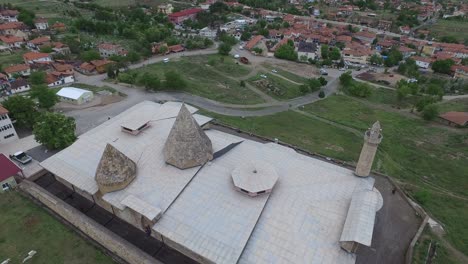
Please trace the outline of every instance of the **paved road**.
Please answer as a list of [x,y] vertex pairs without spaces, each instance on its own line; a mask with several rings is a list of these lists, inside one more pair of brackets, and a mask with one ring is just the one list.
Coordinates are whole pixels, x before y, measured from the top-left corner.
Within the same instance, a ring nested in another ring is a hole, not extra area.
[[[110,83],[103,81],[107,78],[106,74],[87,76],[76,73],[76,78],[77,82],[97,86],[109,86],[120,92],[127,94],[127,97],[122,101],[107,105],[67,111],[65,114],[75,118],[77,126],[77,133],[81,134],[98,125],[138,103],[146,100],[157,101],[182,101],[215,113],[231,116],[260,116],[269,115],[284,111],[314,102],[320,99],[317,92],[293,99],[284,101],[279,101],[273,100],[265,103],[252,105],[242,105],[230,104],[218,102],[198,96],[181,92],[163,92],[151,93],[144,90],[127,85]],[[142,67],[149,64],[159,63],[166,57],[172,59],[184,56],[191,56],[213,54],[217,52],[216,47],[211,49],[173,54],[163,57],[154,57],[129,67],[131,69]],[[287,64],[295,64],[295,62],[290,62],[273,58],[254,56],[243,50],[239,50],[237,46],[232,52],[232,54],[239,54],[248,58],[254,66],[264,62]],[[334,69],[328,69],[329,76],[327,78],[329,82],[323,89],[327,96],[336,92],[339,84],[338,78],[342,72]],[[354,76],[360,72],[353,72]]]

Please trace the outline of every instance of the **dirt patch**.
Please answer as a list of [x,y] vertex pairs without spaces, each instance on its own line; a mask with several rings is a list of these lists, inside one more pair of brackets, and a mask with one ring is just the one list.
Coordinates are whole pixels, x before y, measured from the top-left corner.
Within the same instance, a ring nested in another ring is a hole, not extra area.
[[23,222],[23,225],[28,232],[32,232],[40,222],[40,220],[37,216],[33,215],[30,215],[26,217]]
[[98,105],[102,106],[118,102],[123,100],[125,98],[119,95],[105,95],[101,97],[101,103]]

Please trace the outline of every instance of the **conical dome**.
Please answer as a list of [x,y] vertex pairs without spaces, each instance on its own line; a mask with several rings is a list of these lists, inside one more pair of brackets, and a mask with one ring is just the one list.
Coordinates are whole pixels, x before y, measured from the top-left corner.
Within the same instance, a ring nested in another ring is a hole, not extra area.
[[171,130],[164,147],[164,154],[167,163],[179,168],[184,169],[201,165],[213,159],[213,150],[211,141],[193,117],[184,104],[183,104]]
[[129,158],[124,154],[110,144],[107,144],[100,161],[96,171],[95,178],[100,190],[103,194],[123,189],[136,177],[136,163]]

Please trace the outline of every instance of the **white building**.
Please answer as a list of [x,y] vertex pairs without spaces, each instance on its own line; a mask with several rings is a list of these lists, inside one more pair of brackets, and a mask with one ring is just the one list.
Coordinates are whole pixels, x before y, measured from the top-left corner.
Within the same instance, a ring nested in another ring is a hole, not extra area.
[[206,28],[202,28],[199,32],[199,36],[200,36],[213,39],[216,38],[217,34],[217,31],[214,29],[208,28],[210,27],[204,27]]
[[418,57],[414,56],[416,57],[411,57],[415,62],[418,67],[421,68],[425,69],[429,69],[431,62],[432,62],[431,59],[423,57]]
[[36,29],[41,30],[45,30],[49,28],[48,20],[45,18],[37,18],[39,19],[35,19],[34,24],[36,28]]
[[10,142],[18,139],[18,137],[15,129],[8,114],[8,110],[3,107],[0,104],[0,144],[2,144]]
[[63,88],[57,92],[57,95],[61,101],[78,105],[89,102],[93,99],[93,93],[90,91],[78,88],[70,87],[65,87]]
[[[294,149],[273,143],[262,143],[220,131],[200,128],[210,121],[210,117],[194,114],[197,110],[192,107],[181,107],[180,103],[170,102],[162,104],[146,101],[133,107],[82,135],[74,144],[41,163],[42,167],[53,174],[58,180],[125,221],[143,230],[151,230],[151,235],[172,248],[201,263],[330,263],[351,264],[356,262],[356,255],[347,252],[363,245],[370,246],[373,234],[375,214],[381,205],[382,197],[374,187],[374,178],[355,177],[352,170],[297,153]],[[145,130],[140,133],[128,133],[141,129]]]

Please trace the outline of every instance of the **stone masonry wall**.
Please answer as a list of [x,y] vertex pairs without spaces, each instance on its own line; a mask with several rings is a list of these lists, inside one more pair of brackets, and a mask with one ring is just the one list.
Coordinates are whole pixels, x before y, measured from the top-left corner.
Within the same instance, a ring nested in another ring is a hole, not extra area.
[[50,194],[41,187],[34,183],[27,180],[24,180],[19,186],[21,190],[22,190],[38,200],[56,213],[92,239],[106,248],[111,252],[122,259],[130,263],[140,264],[161,263],[149,255],[107,229],[66,203]]

